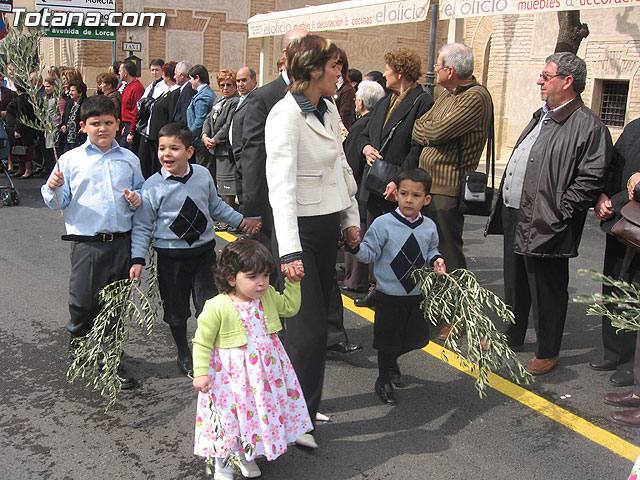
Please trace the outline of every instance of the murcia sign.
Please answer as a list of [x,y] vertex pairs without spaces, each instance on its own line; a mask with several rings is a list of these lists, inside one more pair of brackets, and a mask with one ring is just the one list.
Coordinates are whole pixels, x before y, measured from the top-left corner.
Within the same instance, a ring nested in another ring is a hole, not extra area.
[[87,12],[93,11],[106,12],[112,12],[116,11],[116,0],[36,0],[36,10],[40,11],[45,8],[48,8],[53,11],[64,11]]

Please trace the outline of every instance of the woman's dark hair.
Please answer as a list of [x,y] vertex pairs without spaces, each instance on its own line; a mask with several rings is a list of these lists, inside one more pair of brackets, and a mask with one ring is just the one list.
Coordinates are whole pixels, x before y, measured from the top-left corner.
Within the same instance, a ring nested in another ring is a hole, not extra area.
[[172,81],[176,82],[175,76],[175,72],[176,62],[171,61],[166,63],[162,66],[163,75],[168,78]]
[[308,35],[299,38],[295,38],[288,44],[286,55],[286,68],[291,77],[292,81],[290,88],[291,93],[298,94],[302,94],[308,87],[312,78],[319,79],[323,77],[325,73],[325,65],[329,60],[338,58],[339,50],[337,46],[330,41],[318,35]]
[[110,85],[114,90],[117,89],[118,85],[118,79],[115,74],[109,73],[104,73],[99,76],[99,81]]
[[374,81],[378,83],[384,88],[386,88],[386,80],[381,71],[371,71],[364,76],[364,79]]
[[266,273],[272,273],[275,269],[275,263],[270,251],[263,245],[255,240],[245,239],[241,239],[230,243],[225,246],[220,253],[214,272],[215,282],[220,292],[229,293],[235,289],[228,282],[229,277],[235,277],[239,272]]
[[421,168],[416,168],[412,169],[406,170],[400,172],[397,178],[397,182],[398,188],[403,180],[409,180],[418,183],[422,183],[425,188],[425,193],[429,194],[431,189],[432,183],[432,178],[428,172]]
[[79,80],[76,80],[69,82],[68,87],[75,87],[77,91],[81,94],[82,98],[86,98],[87,87],[85,83],[83,81]]
[[195,80],[198,76],[201,83],[206,84],[210,83],[208,70],[202,64],[197,64],[190,68],[187,75]]
[[351,81],[349,74],[349,66],[348,59],[346,53],[342,48],[338,48],[339,56],[339,63],[341,63],[341,72],[344,83],[350,83]]
[[162,67],[164,64],[165,63],[163,59],[152,59],[149,65],[149,69],[152,66],[158,66]]

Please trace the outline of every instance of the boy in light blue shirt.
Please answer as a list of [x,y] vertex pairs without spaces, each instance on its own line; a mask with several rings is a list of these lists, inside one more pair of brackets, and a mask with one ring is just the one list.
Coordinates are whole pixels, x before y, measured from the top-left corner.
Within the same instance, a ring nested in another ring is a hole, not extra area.
[[[49,208],[65,210],[65,225],[67,234],[62,236],[63,241],[71,241],[71,276],[69,284],[69,302],[70,318],[66,328],[71,333],[71,339],[86,335],[91,329],[100,308],[98,292],[112,282],[127,278],[131,262],[130,253],[132,219],[135,209],[141,205],[140,191],[144,182],[138,158],[131,152],[118,146],[115,137],[119,127],[118,117],[113,101],[103,96],[92,96],[83,102],[80,112],[80,126],[88,135],[86,143],[65,153],[59,160],[59,169],[54,169],[41,191],[44,202]],[[125,377],[122,368],[119,373],[122,389],[133,388],[138,384],[134,379]]]

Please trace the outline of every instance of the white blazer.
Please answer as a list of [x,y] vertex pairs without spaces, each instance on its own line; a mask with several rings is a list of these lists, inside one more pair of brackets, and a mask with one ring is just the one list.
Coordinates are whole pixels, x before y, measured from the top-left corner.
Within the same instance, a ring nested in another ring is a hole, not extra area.
[[353,174],[344,154],[337,110],[334,104],[323,99],[329,107],[324,116],[324,126],[313,113],[303,113],[290,92],[270,110],[265,126],[266,172],[270,203],[273,210],[275,231],[281,256],[302,250],[296,218],[323,215],[340,212],[342,230],[360,224],[357,202],[355,198],[357,187]]

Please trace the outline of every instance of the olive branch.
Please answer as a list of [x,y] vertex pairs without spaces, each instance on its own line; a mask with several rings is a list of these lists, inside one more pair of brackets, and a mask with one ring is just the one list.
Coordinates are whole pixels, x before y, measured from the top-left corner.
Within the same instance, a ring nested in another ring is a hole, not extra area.
[[580,269],[578,274],[585,275],[590,275],[593,281],[599,282],[614,289],[612,293],[608,294],[597,293],[590,295],[583,294],[573,299],[574,302],[581,303],[591,303],[586,311],[587,315],[592,315],[603,316],[609,319],[612,325],[618,331],[622,330],[633,331],[640,330],[640,284],[636,283],[630,283],[607,276],[591,269]]
[[[38,131],[44,132],[46,136],[52,138],[55,166],[59,171],[58,154],[56,147],[59,132],[55,114],[51,114],[48,107],[48,100],[46,96],[39,93],[40,82],[43,77],[45,66],[40,63],[39,46],[44,33],[43,29],[28,29],[21,25],[9,29],[3,44],[3,49],[6,56],[1,65],[2,72],[13,81],[15,85],[19,85],[25,89],[34,112],[35,122],[24,115],[19,119],[21,123]],[[61,78],[55,77],[53,97],[57,108],[57,104],[64,92],[63,82]],[[57,206],[63,216],[56,190],[54,190]]]
[[[418,280],[423,297],[421,305],[426,320],[435,325],[443,318],[452,326],[451,333],[444,342],[444,346],[460,357],[462,366],[477,374],[475,386],[481,399],[486,395],[486,388],[489,384],[488,374],[505,368],[511,379],[520,384],[529,384],[533,379],[508,345],[506,336],[498,331],[488,314],[492,314],[506,323],[514,323],[514,315],[506,304],[495,294],[481,285],[473,273],[465,269],[458,269],[438,276],[429,266],[414,270],[413,277]],[[467,334],[466,351],[463,352],[462,338],[460,334],[466,330]],[[443,351],[442,360],[448,363],[448,359]]]
[[124,345],[129,339],[129,323],[133,322],[142,327],[147,335],[151,335],[157,313],[157,305],[161,304],[157,281],[157,264],[152,256],[145,268],[150,275],[149,287],[145,293],[141,287],[140,281],[134,281],[127,279],[116,281],[104,287],[98,294],[101,307],[90,332],[86,336],[74,338],[71,345],[71,363],[67,372],[67,380],[72,383],[78,378],[86,379],[87,385],[109,399],[105,411],[109,410],[117,400],[117,396],[121,388],[118,372]]
[[[209,422],[212,426],[216,440],[224,440],[226,433],[221,421],[219,412],[215,404],[213,393],[208,393],[208,406],[210,413]],[[234,452],[227,446],[223,451],[226,455],[223,461],[223,466],[226,467],[230,465],[234,470],[239,471],[239,465],[241,458]],[[235,439],[237,443],[241,448],[243,453],[250,456],[254,450],[254,446],[243,438],[236,434]],[[214,457],[210,456],[210,449],[206,461],[205,471],[206,475],[213,475],[215,468]],[[212,446],[215,452],[215,442],[212,442]],[[204,433],[200,431],[200,436]],[[228,442],[224,442],[226,446]]]

